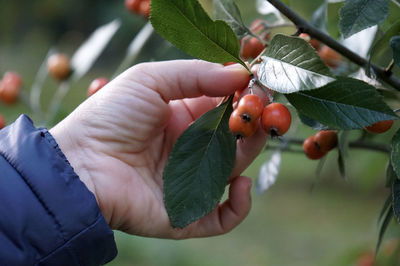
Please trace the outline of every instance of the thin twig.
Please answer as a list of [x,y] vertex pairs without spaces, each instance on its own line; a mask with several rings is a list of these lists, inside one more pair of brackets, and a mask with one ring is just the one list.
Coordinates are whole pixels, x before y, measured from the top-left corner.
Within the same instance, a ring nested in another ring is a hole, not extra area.
[[[366,69],[369,66],[368,61],[344,46],[328,35],[318,29],[309,23],[292,10],[289,7],[279,0],[265,0],[272,4],[276,8],[290,20],[303,32],[309,34],[311,37],[320,41],[341,54],[356,64]],[[400,91],[400,79],[391,73],[387,73],[383,67],[372,64],[370,66],[378,77],[390,85],[397,90]]]

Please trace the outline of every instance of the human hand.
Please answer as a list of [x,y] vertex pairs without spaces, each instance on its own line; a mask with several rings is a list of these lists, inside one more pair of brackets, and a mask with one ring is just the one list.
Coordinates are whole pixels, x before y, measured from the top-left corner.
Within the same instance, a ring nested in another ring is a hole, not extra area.
[[251,206],[250,193],[251,179],[239,176],[260,152],[265,143],[266,135],[260,128],[256,134],[238,143],[235,164],[230,181],[229,198],[208,215],[182,229],[172,229],[164,204],[162,174],[170,152],[176,139],[191,123],[204,113],[213,108],[221,101],[221,97],[232,94],[236,90],[247,86],[249,75],[241,65],[225,66],[197,60],[177,60],[173,61],[139,64],[129,69],[116,78],[84,102],[66,118],[54,127],[50,131],[78,175],[95,196],[103,215],[111,228],[142,236],[180,239],[185,238],[210,236],[226,233],[239,224],[247,215]]

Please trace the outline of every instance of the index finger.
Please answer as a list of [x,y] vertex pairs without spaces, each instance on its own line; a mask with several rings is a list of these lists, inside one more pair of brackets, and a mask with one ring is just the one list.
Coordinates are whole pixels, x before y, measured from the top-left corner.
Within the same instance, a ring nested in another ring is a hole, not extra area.
[[175,60],[171,61],[157,62],[139,64],[127,70],[123,75],[133,81],[158,92],[165,102],[176,99],[191,98],[198,97],[204,95],[214,97],[230,95],[238,89],[244,88],[249,82],[250,76],[246,69],[242,66],[238,64],[228,66],[224,66],[220,64],[212,63],[200,60]]

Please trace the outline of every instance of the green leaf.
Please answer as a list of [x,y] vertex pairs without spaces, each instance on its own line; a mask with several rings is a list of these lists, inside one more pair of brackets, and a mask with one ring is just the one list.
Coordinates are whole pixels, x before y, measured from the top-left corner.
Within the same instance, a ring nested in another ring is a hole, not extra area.
[[345,39],[356,33],[362,30],[378,24],[385,20],[389,13],[389,0],[346,0],[344,5],[339,11],[339,28]]
[[239,57],[239,43],[237,37],[231,28],[223,20],[212,21],[197,0],[152,0],[151,5],[151,15],[150,19],[154,28],[158,33],[177,47],[187,53],[193,56],[204,60],[218,63],[235,62],[242,64],[247,70],[248,68],[245,64]]
[[398,177],[400,176],[400,128],[395,134],[392,139],[391,159],[391,163],[393,167],[393,169]]
[[339,21],[339,17],[338,14],[341,7],[343,6],[344,2],[334,2],[328,1],[327,16],[327,27],[329,35],[333,37],[334,39],[338,39],[341,36],[338,25]]
[[278,34],[273,38],[261,63],[258,72],[259,80],[266,86],[273,90],[283,93],[291,93],[299,91],[310,90],[323,86],[334,80],[333,76],[329,69],[322,61],[312,46],[307,42],[301,38],[282,35]]
[[385,186],[388,187],[392,187],[393,184],[396,179],[398,179],[398,177],[396,173],[393,168],[391,161],[389,161],[386,171],[386,181]]
[[392,206],[393,198],[392,199],[392,194],[389,194],[384,204],[385,205],[383,205],[378,218],[378,223],[380,223],[383,217],[390,207],[391,210]]
[[78,48],[74,54],[71,59],[71,66],[74,71],[72,75],[72,80],[78,80],[88,72],[94,63],[109,43],[119,28],[121,24],[120,20],[116,19],[107,24],[103,25],[96,29],[86,41]]
[[236,141],[229,129],[228,123],[230,115],[232,111],[232,98],[230,100],[218,107],[208,112],[195,121],[177,140],[172,150],[163,174],[164,186],[164,198],[165,204],[172,226],[182,228],[209,213],[216,207],[224,192],[226,185],[234,164],[236,147]]
[[393,210],[391,207],[387,212],[385,217],[382,223],[381,224],[379,232],[378,241],[376,247],[376,253],[378,253],[384,235],[393,217]]
[[320,5],[320,6],[313,14],[311,18],[310,23],[317,28],[324,32],[327,32],[327,10],[328,4],[329,3],[325,2]]
[[349,137],[349,131],[342,131],[340,134],[339,138],[338,149],[338,163],[339,171],[343,179],[347,179],[346,175],[345,164],[345,157],[347,156],[349,144],[349,140],[348,135]]
[[394,214],[398,222],[400,222],[400,181],[397,177],[394,181],[392,188],[393,207]]
[[326,130],[330,128],[309,117],[301,113],[298,113],[298,115],[302,123],[310,127],[315,130]]
[[399,34],[400,32],[400,20],[399,20],[391,26],[374,44],[371,50],[370,62],[376,58],[379,58],[383,56],[384,52],[387,51],[389,42],[392,37]]
[[242,37],[247,34],[251,32],[244,24],[239,9],[234,1],[235,0],[213,0],[214,13],[215,19],[223,20],[230,26],[239,38],[243,38]]
[[390,43],[390,45],[393,51],[393,58],[395,63],[400,67],[400,35],[398,36],[394,36],[396,37],[391,38]]
[[300,112],[311,118],[316,120],[321,123],[334,129],[342,129],[346,130],[363,128],[376,122],[384,120],[397,119],[396,114],[388,107],[374,87],[360,80],[349,78],[339,78],[339,79],[316,90],[289,94],[286,96],[290,103]]

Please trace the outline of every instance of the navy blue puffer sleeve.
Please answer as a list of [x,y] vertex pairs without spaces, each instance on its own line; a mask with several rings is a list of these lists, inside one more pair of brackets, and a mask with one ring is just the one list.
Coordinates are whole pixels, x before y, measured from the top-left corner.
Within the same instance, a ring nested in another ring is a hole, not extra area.
[[94,196],[79,179],[58,146],[53,138],[46,129],[36,129],[28,117],[22,115],[14,123],[0,131],[0,265],[61,265],[99,265],[107,263],[115,257],[117,252],[113,233],[105,221],[100,211]]

